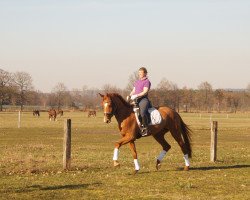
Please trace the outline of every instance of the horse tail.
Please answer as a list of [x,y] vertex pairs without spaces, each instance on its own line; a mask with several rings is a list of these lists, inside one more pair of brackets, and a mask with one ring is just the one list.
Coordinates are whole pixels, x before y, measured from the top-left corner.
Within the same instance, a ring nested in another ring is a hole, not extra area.
[[191,139],[191,135],[192,131],[187,124],[186,125],[180,116],[180,126],[181,124],[180,130],[184,140],[188,153],[188,155],[191,159],[192,155]]

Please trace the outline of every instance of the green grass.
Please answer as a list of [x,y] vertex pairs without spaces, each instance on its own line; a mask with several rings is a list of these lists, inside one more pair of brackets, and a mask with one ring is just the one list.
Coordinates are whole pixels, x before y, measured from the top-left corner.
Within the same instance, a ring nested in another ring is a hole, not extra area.
[[[64,116],[55,122],[49,122],[47,113],[42,113],[40,118],[33,117],[31,113],[22,113],[22,119],[21,128],[17,129],[17,113],[0,113],[0,199],[249,199],[250,139],[250,114],[230,114],[228,119],[226,114],[212,114],[212,120],[217,120],[219,128],[218,137],[218,161],[214,163],[209,162],[210,138],[210,114],[189,114],[185,113],[181,114],[184,120],[193,129],[193,158],[191,162],[191,169],[188,173],[181,170],[184,165],[183,156],[179,147],[169,133],[166,137],[172,147],[163,161],[161,169],[156,172],[155,161],[161,150],[160,146],[150,137],[139,139],[136,143],[141,169],[137,175],[131,175],[134,169],[133,158],[127,145],[120,148],[119,159],[121,167],[117,169],[113,168],[112,161],[114,142],[120,138],[115,117],[110,125],[103,124],[103,114],[99,112],[96,118],[87,118],[86,113],[74,112],[66,112]],[[65,118],[72,118],[72,169],[68,171],[62,171],[63,125]]]

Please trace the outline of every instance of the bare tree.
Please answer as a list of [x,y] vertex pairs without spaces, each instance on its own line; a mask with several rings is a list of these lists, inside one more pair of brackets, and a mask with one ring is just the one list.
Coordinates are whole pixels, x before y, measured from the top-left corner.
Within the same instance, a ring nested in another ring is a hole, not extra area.
[[11,74],[8,72],[4,70],[0,69],[0,111],[2,111],[3,107],[2,109],[4,101],[6,98],[10,88],[8,87],[11,85],[9,85],[11,81]]
[[240,99],[239,95],[237,95],[236,93],[232,95],[232,101],[234,108],[234,112],[236,113],[240,104]]
[[161,106],[158,96],[159,93],[158,90],[154,89],[151,89],[149,94],[149,98],[151,102],[152,106],[158,107]]
[[58,110],[61,109],[62,106],[64,105],[65,99],[67,95],[67,89],[65,85],[63,84],[65,83],[59,83],[52,89],[53,97],[54,95],[55,105],[56,105]]
[[182,99],[181,97],[182,103],[185,105],[183,105],[185,109],[185,112],[190,112],[191,110],[191,106],[193,106],[193,101],[194,91],[191,89],[186,88],[188,87],[184,87],[182,90]]
[[214,94],[217,104],[217,108],[219,113],[221,109],[221,105],[224,98],[224,95],[223,90],[219,89],[217,89],[218,90],[215,90]]
[[166,78],[163,78],[157,86],[156,88],[157,92],[157,96],[159,104],[160,105],[166,105],[171,106],[171,103],[169,98],[170,96],[171,84],[170,80],[169,82]]
[[109,84],[105,84],[102,89],[105,93],[120,93],[123,91],[121,89],[113,85]]
[[231,94],[227,92],[226,95],[226,104],[227,110],[226,108],[227,112],[229,112],[227,111],[232,112],[233,108],[232,103],[232,94]]
[[250,94],[250,82],[247,87],[247,90]]
[[[75,88],[70,92],[72,99],[72,105],[70,105],[74,108],[80,109],[78,108],[83,105],[83,102],[82,101],[86,100],[85,92],[84,92],[79,89]],[[83,86],[83,90],[87,89],[87,87],[84,88]]]
[[180,106],[180,101],[181,95],[178,87],[177,84],[173,83],[172,85],[171,96],[170,96],[173,104],[173,108],[179,112]]
[[135,81],[139,79],[138,72],[139,71],[136,71],[134,72],[129,76],[128,83],[125,89],[125,93],[128,94],[131,92],[134,86],[134,83],[137,82]]
[[17,72],[13,74],[13,80],[15,87],[16,85],[18,100],[21,107],[21,111],[23,110],[23,106],[24,104],[27,100],[27,95],[29,91],[33,90],[32,81],[32,77],[26,72]]
[[160,104],[165,105],[167,105],[173,108],[173,109],[177,109],[179,112],[180,95],[179,90],[177,84],[173,83],[174,82],[169,81],[165,78],[163,78],[157,86],[156,88],[158,91],[158,96]]
[[98,89],[94,88],[87,88],[89,87],[85,85],[82,87],[81,96],[81,102],[84,111],[87,111],[87,109],[98,109],[100,104],[100,95],[99,97],[98,93],[103,92]]
[[92,92],[90,92],[87,85],[84,85],[82,88],[82,97],[83,97],[81,101],[81,102],[83,106],[83,110],[86,111],[88,108],[93,107],[93,103],[92,98],[93,100],[92,95],[93,95]]
[[211,84],[210,84],[207,82],[202,82],[198,87],[199,91],[200,89],[201,96],[201,100],[207,111],[209,111],[211,109],[212,99],[211,97],[212,93],[212,88]]
[[46,105],[46,101],[45,97],[46,98],[45,94],[38,90],[37,91],[33,90],[35,91],[29,91],[27,95],[28,98],[27,103],[30,105],[37,106],[41,107],[39,106],[43,106]]
[[241,104],[240,99],[240,92],[236,92],[230,91],[226,94],[227,107],[231,108],[230,109],[230,112],[232,112],[236,113],[238,109],[238,108]]
[[161,79],[161,80],[158,84],[156,88],[160,90],[171,90],[173,88],[173,84],[170,80],[169,82],[166,78],[165,78]]
[[250,82],[247,87],[246,95],[245,93],[246,99],[245,103],[246,109],[248,107],[249,109],[250,105]]

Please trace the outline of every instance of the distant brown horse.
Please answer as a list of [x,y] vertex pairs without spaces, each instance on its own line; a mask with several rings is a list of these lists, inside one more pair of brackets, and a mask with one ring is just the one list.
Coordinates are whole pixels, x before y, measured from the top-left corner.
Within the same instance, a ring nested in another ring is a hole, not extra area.
[[33,110],[33,116],[35,116],[39,117],[40,115],[40,114],[39,110]]
[[[138,124],[137,124],[135,115],[133,111],[133,107],[127,102],[118,94],[112,93],[113,94],[99,95],[103,98],[102,102],[104,111],[104,123],[110,123],[112,116],[116,117],[122,138],[115,143],[114,155],[113,159],[115,167],[120,165],[117,160],[118,160],[118,156],[119,148],[123,145],[129,143],[133,155],[135,167],[135,174],[139,171],[140,167],[137,158],[137,154],[135,144],[135,140],[141,137],[140,134],[140,130]],[[161,123],[157,125],[149,125],[149,131],[156,141],[162,146],[163,150],[159,155],[156,161],[156,167],[157,171],[160,168],[161,162],[167,152],[171,147],[165,139],[164,136],[169,130],[173,137],[177,142],[181,148],[184,155],[185,166],[183,170],[189,170],[189,158],[191,157],[192,151],[190,141],[190,133],[191,131],[188,127],[183,121],[180,116],[177,112],[167,107],[159,107],[159,111],[161,115],[162,119]]]
[[96,111],[95,110],[92,110],[88,111],[88,117],[92,116],[95,117],[96,117]]
[[48,112],[50,121],[53,119],[55,121],[56,120],[57,114],[55,109],[50,109]]

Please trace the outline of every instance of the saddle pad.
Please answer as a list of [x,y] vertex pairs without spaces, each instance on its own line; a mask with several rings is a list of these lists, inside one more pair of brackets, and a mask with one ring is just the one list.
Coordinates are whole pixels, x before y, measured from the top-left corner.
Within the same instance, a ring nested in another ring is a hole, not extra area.
[[156,125],[161,123],[162,119],[162,118],[159,111],[156,109],[152,107],[153,108],[149,108],[148,111],[150,114],[151,121],[150,125]]

